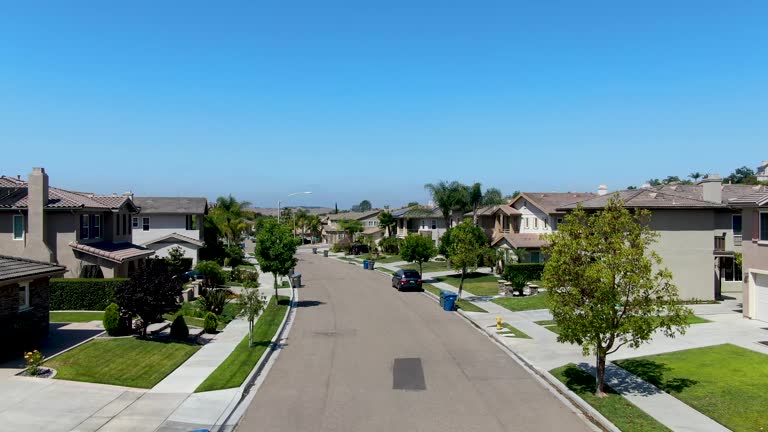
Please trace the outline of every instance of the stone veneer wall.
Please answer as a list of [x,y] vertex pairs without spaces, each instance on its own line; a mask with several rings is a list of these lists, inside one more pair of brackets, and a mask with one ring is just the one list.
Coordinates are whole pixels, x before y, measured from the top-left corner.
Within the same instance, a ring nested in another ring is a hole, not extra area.
[[19,300],[18,289],[19,285],[16,283],[0,286],[0,330],[3,334],[4,346],[0,353],[0,358],[15,356],[22,351],[38,348],[41,341],[48,335],[49,321],[49,293],[48,278],[34,279],[30,284],[30,309],[22,311],[18,310]]

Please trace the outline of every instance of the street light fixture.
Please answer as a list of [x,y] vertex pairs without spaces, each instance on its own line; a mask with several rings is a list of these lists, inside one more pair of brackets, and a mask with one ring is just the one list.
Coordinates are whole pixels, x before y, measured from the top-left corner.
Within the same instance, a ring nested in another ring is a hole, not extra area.
[[[312,194],[311,190],[306,192],[297,192],[286,195],[289,197],[297,195],[307,195]],[[278,220],[278,224],[280,221],[281,205],[281,201],[279,199],[277,203],[278,205],[278,216],[277,214]]]

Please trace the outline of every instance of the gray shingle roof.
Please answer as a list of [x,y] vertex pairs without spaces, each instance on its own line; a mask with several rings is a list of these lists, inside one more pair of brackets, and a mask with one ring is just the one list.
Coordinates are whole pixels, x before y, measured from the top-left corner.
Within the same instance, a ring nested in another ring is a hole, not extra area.
[[22,280],[25,278],[33,279],[37,277],[49,276],[62,274],[66,272],[66,268],[62,266],[15,257],[0,255],[0,283],[18,280]]
[[[518,210],[508,205],[492,205],[478,208],[477,213],[478,216],[490,216],[495,214],[500,211],[509,216],[512,215],[517,215],[521,214]],[[469,217],[473,216],[473,211],[469,211],[463,215]]]
[[206,198],[192,197],[133,197],[134,204],[140,208],[140,213],[145,214],[205,214],[208,202]]
[[329,221],[336,221],[345,219],[350,220],[360,220],[369,218],[377,215],[383,211],[381,210],[373,210],[365,212],[348,212],[328,215]]
[[[722,196],[722,203],[709,202],[703,199],[703,185],[664,185],[655,187],[631,190],[624,190],[593,198],[579,203],[585,208],[603,208],[612,196],[617,196],[624,202],[624,206],[630,208],[726,208],[738,198],[756,194],[763,189],[768,194],[768,189],[764,186],[740,185],[731,184],[721,186]],[[576,208],[577,203],[559,207],[563,210],[570,210]]]
[[519,196],[514,199],[510,205],[516,201],[524,198],[543,211],[549,214],[554,213],[558,213],[558,209],[564,206],[596,197],[597,195],[593,193],[575,192],[522,192]]

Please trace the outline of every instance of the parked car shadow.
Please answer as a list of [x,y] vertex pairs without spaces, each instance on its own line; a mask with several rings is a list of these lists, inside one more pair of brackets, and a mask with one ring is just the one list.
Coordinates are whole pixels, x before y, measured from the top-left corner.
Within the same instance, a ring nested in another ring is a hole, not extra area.
[[296,308],[312,307],[319,306],[325,304],[325,302],[313,300],[301,300],[296,302]]
[[[51,323],[49,326],[49,332],[48,337],[42,340],[38,349],[44,354],[46,358],[59,353],[75,346],[103,332],[103,330],[99,329],[65,328],[71,325],[68,323]],[[0,364],[0,368],[21,368],[25,367],[25,362],[22,354],[10,359]]]

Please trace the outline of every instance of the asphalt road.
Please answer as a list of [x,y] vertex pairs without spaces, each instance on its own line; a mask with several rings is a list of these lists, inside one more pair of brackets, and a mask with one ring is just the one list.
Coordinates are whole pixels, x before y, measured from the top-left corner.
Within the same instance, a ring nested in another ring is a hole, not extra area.
[[298,269],[302,274],[304,286],[299,291],[300,304],[286,345],[257,393],[238,427],[237,431],[442,431],[590,431],[590,427],[489,339],[456,314],[442,311],[433,300],[418,292],[398,292],[390,286],[389,276],[315,255],[301,253]]

